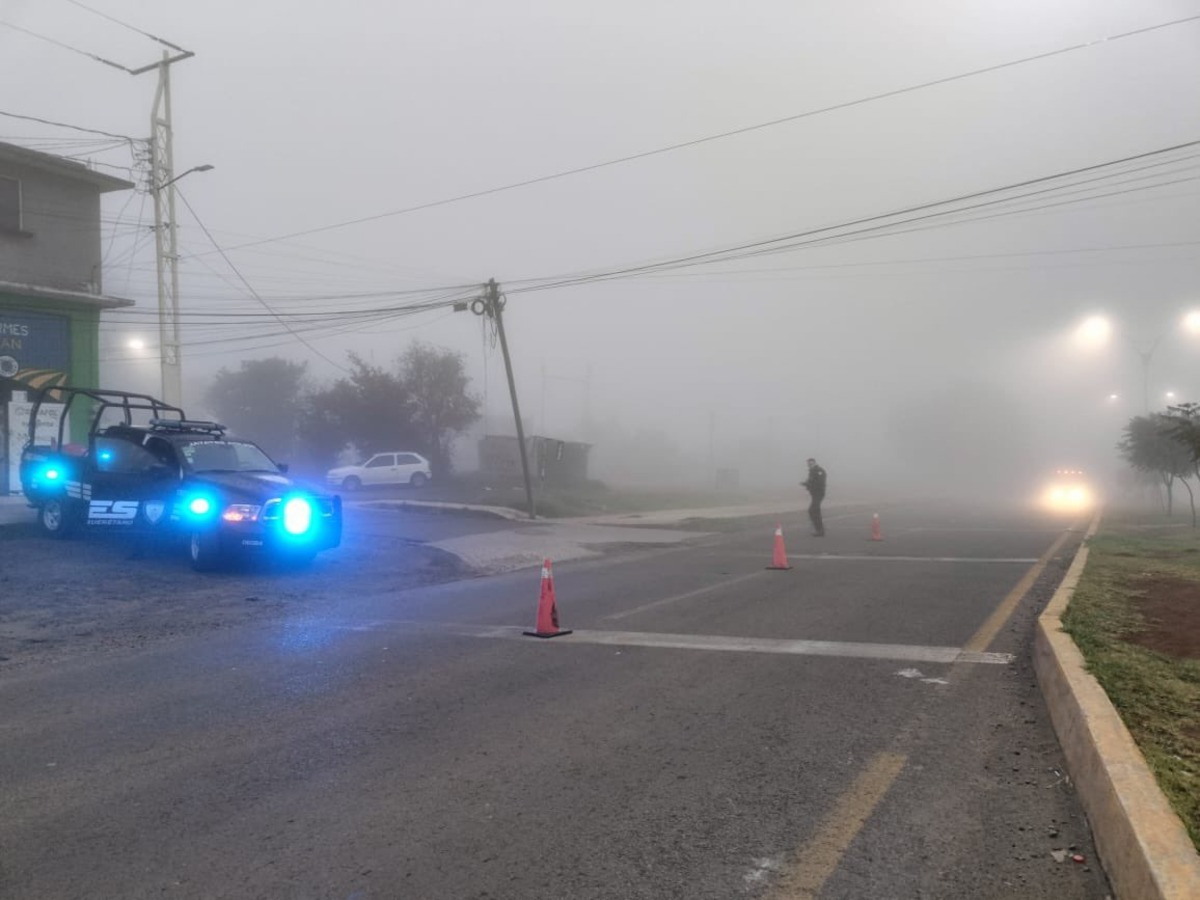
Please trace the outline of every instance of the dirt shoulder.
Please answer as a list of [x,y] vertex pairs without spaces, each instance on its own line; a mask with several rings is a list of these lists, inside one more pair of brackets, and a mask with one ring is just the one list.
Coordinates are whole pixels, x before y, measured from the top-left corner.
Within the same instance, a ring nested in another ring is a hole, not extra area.
[[1113,511],[1093,540],[1086,568],[1062,623],[1082,652],[1089,667],[1114,704],[1195,843],[1200,849],[1200,533],[1171,521]]

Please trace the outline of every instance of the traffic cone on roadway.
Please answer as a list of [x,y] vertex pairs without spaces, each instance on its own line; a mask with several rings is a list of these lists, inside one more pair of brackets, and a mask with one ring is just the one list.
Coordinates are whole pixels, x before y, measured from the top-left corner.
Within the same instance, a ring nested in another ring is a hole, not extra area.
[[870,541],[882,541],[883,539],[879,514],[875,513],[872,519]]
[[537,616],[536,631],[523,631],[524,635],[533,636],[541,638],[549,638],[572,633],[572,631],[560,629],[557,610],[552,570],[552,562],[545,558],[541,572],[541,588]]
[[787,570],[792,568],[789,564],[787,559],[782,529],[781,525],[777,523],[777,525],[774,536],[774,540],[772,564],[766,568],[774,570]]

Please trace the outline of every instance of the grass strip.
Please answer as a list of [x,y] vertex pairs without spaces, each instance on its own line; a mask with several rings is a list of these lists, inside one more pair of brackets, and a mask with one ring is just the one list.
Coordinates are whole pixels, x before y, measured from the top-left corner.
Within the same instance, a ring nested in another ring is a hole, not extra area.
[[1062,623],[1081,651],[1089,669],[1107,693],[1151,767],[1162,790],[1185,825],[1195,845],[1200,849],[1200,651],[1200,640],[1193,641],[1200,633],[1200,533],[1164,520],[1149,520],[1144,516],[1114,514],[1092,541],[1088,563]]

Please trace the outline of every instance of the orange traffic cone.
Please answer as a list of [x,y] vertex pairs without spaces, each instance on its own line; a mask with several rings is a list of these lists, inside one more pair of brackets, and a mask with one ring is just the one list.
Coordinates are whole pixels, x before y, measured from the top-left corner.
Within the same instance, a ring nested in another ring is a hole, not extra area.
[[557,611],[551,561],[545,558],[541,572],[541,587],[537,617],[536,631],[523,631],[524,635],[533,636],[541,638],[549,638],[572,633],[572,630],[560,630]]
[[870,541],[882,541],[883,539],[879,514],[875,513],[872,520]]
[[774,536],[773,557],[772,564],[766,568],[774,570],[787,570],[792,568],[789,564],[787,559],[782,529],[781,525],[777,524]]

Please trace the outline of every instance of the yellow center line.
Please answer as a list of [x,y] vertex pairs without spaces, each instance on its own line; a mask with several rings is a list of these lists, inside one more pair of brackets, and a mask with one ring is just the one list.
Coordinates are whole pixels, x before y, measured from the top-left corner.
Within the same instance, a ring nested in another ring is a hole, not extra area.
[[1072,528],[1062,533],[1054,543],[1024,575],[1016,585],[1006,596],[983,624],[964,646],[964,651],[981,652],[988,647],[1012,614],[1017,605],[1030,589],[1042,573],[1052,558],[1056,556],[1073,532]]
[[885,752],[874,757],[865,770],[861,772],[820,825],[812,839],[800,849],[783,875],[773,895],[774,900],[813,900],[836,869],[845,853],[903,769],[907,757],[901,754]]

